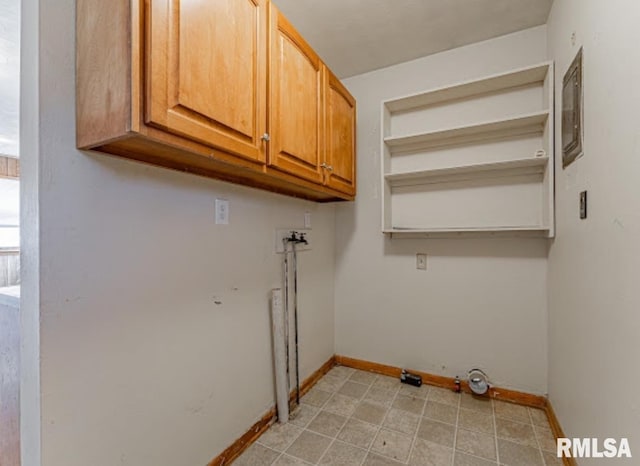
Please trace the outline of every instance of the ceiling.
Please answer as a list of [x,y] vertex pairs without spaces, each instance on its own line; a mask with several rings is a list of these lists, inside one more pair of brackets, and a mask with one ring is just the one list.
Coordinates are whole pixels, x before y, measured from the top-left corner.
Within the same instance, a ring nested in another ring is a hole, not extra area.
[[499,36],[545,23],[553,0],[272,0],[340,78],[348,77],[442,51]]

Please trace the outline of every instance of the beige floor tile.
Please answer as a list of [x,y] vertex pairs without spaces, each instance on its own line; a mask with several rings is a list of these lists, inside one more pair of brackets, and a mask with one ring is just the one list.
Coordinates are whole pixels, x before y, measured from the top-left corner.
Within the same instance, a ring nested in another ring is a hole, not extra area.
[[279,455],[279,453],[264,446],[257,443],[254,443],[241,455],[233,462],[234,466],[269,466],[274,462]]
[[391,377],[382,375],[378,375],[376,379],[374,380],[373,385],[375,387],[390,391],[397,391],[400,387],[401,383],[399,378]]
[[327,374],[327,375],[337,377],[342,379],[346,379],[350,377],[355,371],[355,369],[344,366],[334,366]]
[[417,429],[420,420],[419,416],[408,412],[393,408],[389,410],[389,411],[383,423],[383,427],[413,436]]
[[426,399],[429,393],[430,386],[426,385],[422,385],[418,387],[407,384],[402,384],[400,388],[399,393],[401,395],[423,399]]
[[307,427],[307,429],[330,437],[335,437],[339,432],[348,419],[346,417],[323,410],[315,417]]
[[422,439],[452,448],[454,443],[454,437],[455,427],[451,425],[428,419],[423,418],[417,433],[417,437]]
[[380,455],[373,453],[369,453],[366,458],[362,466],[395,466],[403,464]]
[[494,466],[498,464],[494,461],[491,461],[459,452],[455,452],[454,466]]
[[427,401],[426,408],[425,406],[424,416],[429,418],[450,424],[456,424],[457,415],[458,411],[457,407],[445,404],[432,401]]
[[348,381],[337,391],[341,394],[359,399],[362,398],[367,391],[369,387],[366,385],[354,382]]
[[537,447],[537,443],[532,424],[525,424],[509,420],[508,419],[496,418],[496,432],[498,437],[504,439],[533,447]]
[[286,451],[287,454],[314,464],[320,459],[330,444],[332,440],[309,431],[303,431],[300,435]]
[[368,449],[376,435],[378,428],[375,426],[366,422],[351,417],[347,422],[338,435],[337,438],[342,441],[364,449]]
[[386,406],[390,406],[393,401],[395,396],[395,392],[379,388],[379,387],[372,386],[369,390],[364,396],[364,400]]
[[327,374],[319,380],[315,386],[316,387],[321,390],[329,392],[334,392],[341,388],[345,382],[344,378],[333,376]]
[[515,443],[502,439],[498,439],[498,454],[499,452],[500,463],[506,466],[543,466],[541,453],[539,449],[528,446]]
[[331,392],[324,391],[314,386],[308,393],[301,398],[301,403],[302,403],[317,407],[321,407],[331,396]]
[[376,374],[367,371],[355,370],[353,374],[350,376],[349,380],[367,385],[371,385],[376,379]]
[[535,425],[543,426],[549,428],[550,428],[549,422],[545,411],[541,409],[532,408],[528,408],[529,413],[532,421]]
[[492,434],[494,434],[494,428],[493,415],[461,408],[458,414],[458,427],[474,431]]
[[495,436],[491,435],[462,429],[458,429],[456,437],[456,444],[455,449],[462,452],[489,460],[496,460]]
[[464,393],[461,396],[461,400],[460,407],[471,410],[489,414],[493,414],[493,410],[492,403],[491,399],[487,397],[482,397],[470,394]]
[[366,451],[344,443],[335,441],[325,453],[318,464],[328,466],[358,466],[361,464],[367,453]]
[[541,449],[546,451],[553,452],[557,452],[557,445],[555,436],[552,431],[548,428],[541,426],[534,425],[534,429],[538,443]]
[[555,452],[551,452],[543,451],[542,453],[544,458],[545,464],[547,466],[562,466],[564,461],[560,458],[558,458]]
[[508,419],[514,420],[526,423],[530,423],[531,421],[528,410],[526,407],[507,402],[502,401],[494,400],[494,407],[496,416],[503,418]]
[[319,410],[318,408],[310,405],[305,404],[301,404],[297,409],[290,413],[289,421],[293,424],[300,427],[305,427],[313,418],[317,414]]
[[415,442],[408,465],[415,466],[450,466],[452,461],[453,449],[418,438]]
[[336,393],[329,400],[323,407],[324,410],[329,411],[342,416],[349,417],[352,415],[355,410],[358,403],[358,400],[354,398]]
[[398,395],[393,402],[392,407],[398,409],[410,412],[417,415],[421,415],[425,404],[425,400],[421,398],[413,397]]
[[272,449],[281,452],[285,450],[300,434],[303,430],[302,428],[298,427],[291,423],[282,424],[278,423],[274,423],[258,440],[259,443]]
[[450,405],[457,407],[459,402],[460,394],[456,393],[452,390],[438,387],[431,387],[428,400]]
[[306,466],[310,464],[298,458],[297,458],[284,454],[272,465],[275,466]]
[[381,429],[377,435],[371,447],[371,451],[401,462],[405,462],[408,459],[412,442],[412,437],[396,432],[385,429]]
[[354,418],[373,424],[380,425],[382,422],[388,410],[388,408],[384,406],[373,403],[371,403],[364,401],[366,402],[360,402],[357,406],[354,413]]

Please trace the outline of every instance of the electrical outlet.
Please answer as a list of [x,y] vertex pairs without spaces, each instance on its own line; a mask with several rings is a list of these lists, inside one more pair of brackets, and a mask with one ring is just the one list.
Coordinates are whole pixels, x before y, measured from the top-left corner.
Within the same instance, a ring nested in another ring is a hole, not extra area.
[[[291,228],[287,229],[277,229],[275,236],[275,253],[284,253],[284,239],[291,236],[294,232],[299,239],[302,235],[307,242],[307,244],[301,243],[296,243],[296,251],[301,251],[310,250],[312,247],[312,229],[302,229]],[[290,242],[287,249],[292,252],[292,245]]]
[[311,227],[311,213],[309,212],[305,212],[304,217],[304,225],[305,229],[310,229]]
[[229,224],[229,201],[225,199],[215,199],[215,223],[218,224],[225,225]]
[[580,219],[586,219],[587,217],[587,191],[582,191],[580,194]]
[[423,253],[417,253],[416,256],[416,268],[419,270],[426,270],[427,266],[427,255]]

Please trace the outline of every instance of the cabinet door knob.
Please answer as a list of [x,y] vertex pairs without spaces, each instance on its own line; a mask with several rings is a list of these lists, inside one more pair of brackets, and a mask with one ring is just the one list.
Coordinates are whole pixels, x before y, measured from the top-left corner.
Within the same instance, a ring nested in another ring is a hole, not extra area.
[[270,141],[270,137],[269,133],[264,133],[261,138],[262,140],[267,142]]
[[325,164],[327,163],[322,163],[321,166],[321,168],[324,168],[330,171],[334,170],[332,169],[334,168],[330,165]]

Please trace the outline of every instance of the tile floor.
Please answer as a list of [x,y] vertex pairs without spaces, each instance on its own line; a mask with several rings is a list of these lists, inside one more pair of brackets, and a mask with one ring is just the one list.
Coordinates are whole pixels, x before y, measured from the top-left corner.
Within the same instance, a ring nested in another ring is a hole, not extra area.
[[296,466],[300,465],[379,466],[406,464],[417,466],[489,466],[493,465],[530,466],[561,465],[562,461],[555,457],[555,441],[544,411],[493,400],[475,398],[466,394],[457,394],[449,390],[426,386],[419,388],[401,384],[398,379],[374,374],[337,365],[301,399],[301,408],[287,425],[275,424],[267,431],[234,462],[235,466]]

